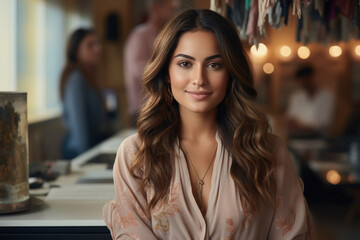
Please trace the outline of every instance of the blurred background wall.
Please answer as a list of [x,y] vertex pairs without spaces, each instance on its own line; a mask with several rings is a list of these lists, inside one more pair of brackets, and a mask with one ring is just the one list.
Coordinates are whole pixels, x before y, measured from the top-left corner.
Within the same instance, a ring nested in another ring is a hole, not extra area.
[[[1,0],[0,5],[0,27],[2,31],[0,41],[0,91],[28,91],[28,114],[30,125],[30,138],[38,139],[30,142],[33,146],[30,150],[31,159],[43,160],[50,158],[59,158],[59,146],[61,137],[50,139],[43,137],[44,132],[51,132],[53,136],[62,136],[64,131],[60,118],[61,108],[58,86],[60,74],[64,64],[66,42],[70,33],[80,27],[93,27],[98,34],[103,48],[103,54],[99,73],[103,88],[111,88],[117,93],[119,129],[129,126],[129,122],[123,73],[123,51],[124,43],[132,28],[148,19],[144,0]],[[309,55],[301,58],[298,52],[302,44],[296,41],[297,17],[290,14],[288,26],[284,26],[279,29],[267,28],[267,37],[261,40],[267,50],[263,53],[256,51],[251,51],[251,47],[245,39],[243,43],[253,64],[256,87],[259,93],[258,101],[266,110],[275,133],[286,139],[287,134],[284,128],[284,114],[290,93],[298,87],[293,75],[297,67],[304,63],[312,63],[316,69],[316,81],[332,90],[336,96],[336,111],[335,118],[331,126],[330,134],[335,137],[341,134],[354,107],[359,101],[359,95],[356,91],[359,80],[360,53],[356,51],[360,41],[354,40],[331,44],[312,43],[306,45]],[[181,7],[210,8],[210,0],[182,0]],[[341,49],[341,54],[334,57],[329,54],[329,50],[332,45],[338,45]],[[57,121],[58,128],[49,127],[48,120]],[[290,52],[284,55],[280,52],[285,46]],[[111,18],[116,20],[116,24],[109,22]]]

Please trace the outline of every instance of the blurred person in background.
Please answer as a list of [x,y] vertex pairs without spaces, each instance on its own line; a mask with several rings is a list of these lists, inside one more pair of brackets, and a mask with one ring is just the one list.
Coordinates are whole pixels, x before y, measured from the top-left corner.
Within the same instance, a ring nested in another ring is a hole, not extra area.
[[153,43],[157,35],[165,24],[173,17],[179,8],[180,5],[178,0],[147,0],[147,5],[149,17],[146,23],[136,26],[130,34],[126,42],[124,52],[125,54],[124,59],[125,81],[128,105],[128,110],[131,120],[131,126],[136,126],[136,120],[142,97],[143,88],[141,84],[141,78],[144,71],[144,68],[147,62],[150,57]]
[[290,137],[303,136],[318,136],[326,134],[333,120],[334,104],[335,101],[333,93],[326,89],[319,86],[314,79],[314,71],[313,67],[309,65],[305,65],[298,69],[295,74],[295,78],[300,82],[302,88],[294,92],[290,97],[288,109],[287,109],[288,129]]
[[63,142],[62,150],[64,159],[71,159],[75,157],[101,141],[107,136],[102,128],[107,124],[103,124],[106,118],[106,114],[104,102],[100,89],[100,84],[96,75],[96,70],[99,64],[101,55],[101,47],[96,34],[93,29],[88,29],[80,28],[71,35],[68,43],[66,55],[66,63],[61,75],[60,84],[60,91],[63,107],[63,120],[67,130]]

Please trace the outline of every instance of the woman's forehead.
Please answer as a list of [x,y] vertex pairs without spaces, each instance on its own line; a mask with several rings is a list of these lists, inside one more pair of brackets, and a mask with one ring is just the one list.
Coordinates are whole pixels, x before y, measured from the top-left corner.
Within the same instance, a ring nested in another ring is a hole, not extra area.
[[210,31],[202,30],[196,30],[194,31],[190,31],[183,33],[180,37],[174,52],[173,57],[179,54],[183,54],[191,56],[197,59],[197,57],[201,59],[209,56],[219,54],[219,49],[216,37],[214,33]]

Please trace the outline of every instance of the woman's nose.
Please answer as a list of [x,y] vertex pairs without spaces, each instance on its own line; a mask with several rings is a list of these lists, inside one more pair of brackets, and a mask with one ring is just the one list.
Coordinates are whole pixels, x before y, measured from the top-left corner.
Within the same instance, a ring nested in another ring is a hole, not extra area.
[[202,86],[206,84],[206,73],[203,67],[202,66],[198,66],[194,68],[193,80],[192,83],[193,85]]

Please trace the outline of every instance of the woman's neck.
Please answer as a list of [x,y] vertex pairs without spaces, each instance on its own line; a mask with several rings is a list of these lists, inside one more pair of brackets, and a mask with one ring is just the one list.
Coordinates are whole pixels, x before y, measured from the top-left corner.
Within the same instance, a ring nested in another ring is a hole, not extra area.
[[183,108],[180,108],[180,118],[181,122],[180,135],[180,140],[187,140],[192,142],[196,142],[211,138],[215,136],[217,130],[216,115],[216,110],[205,113],[195,113]]

